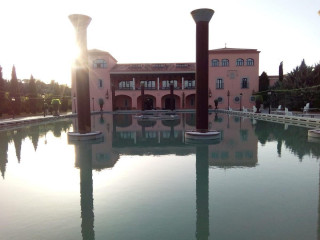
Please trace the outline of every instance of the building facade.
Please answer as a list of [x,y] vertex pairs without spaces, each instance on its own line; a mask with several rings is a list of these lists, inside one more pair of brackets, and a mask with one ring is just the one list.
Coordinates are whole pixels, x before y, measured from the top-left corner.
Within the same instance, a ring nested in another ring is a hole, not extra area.
[[[136,109],[168,109],[172,108],[172,103],[174,109],[195,109],[195,76],[196,72],[195,63],[150,63],[118,64],[116,59],[110,53],[95,49],[88,52],[91,111],[133,110]],[[252,49],[221,48],[209,51],[209,70],[208,101],[210,109],[215,107],[214,100],[218,99],[218,108],[228,109],[226,108],[239,109],[243,107],[251,109],[254,104],[254,100],[253,93],[258,91],[259,87],[259,51]],[[76,112],[75,100],[76,96],[75,89],[75,79],[73,74],[72,81],[73,111]],[[142,97],[142,86],[144,86],[144,93]]]

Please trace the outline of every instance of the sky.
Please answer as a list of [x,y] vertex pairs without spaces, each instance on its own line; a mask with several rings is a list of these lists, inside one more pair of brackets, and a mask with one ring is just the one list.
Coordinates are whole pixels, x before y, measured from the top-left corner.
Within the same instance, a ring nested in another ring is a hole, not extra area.
[[98,49],[109,52],[120,63],[159,63],[182,62],[195,62],[195,23],[190,14],[192,10],[200,8],[212,8],[215,12],[209,24],[209,49],[214,49],[226,47],[233,48],[249,48],[261,51],[260,56],[259,75],[264,71],[269,75],[277,75],[280,62],[283,61],[284,74],[291,71],[305,59],[306,65],[312,65],[320,63],[320,0],[172,0],[151,1],[147,0],[43,0],[0,0],[0,63],[4,79],[11,79],[12,66],[15,65],[18,79],[29,79],[32,74],[34,78],[49,83],[52,79],[62,84],[71,85],[71,65],[76,53],[75,33],[72,25],[68,18],[70,14],[84,14],[90,16],[92,20],[88,28],[88,49]]

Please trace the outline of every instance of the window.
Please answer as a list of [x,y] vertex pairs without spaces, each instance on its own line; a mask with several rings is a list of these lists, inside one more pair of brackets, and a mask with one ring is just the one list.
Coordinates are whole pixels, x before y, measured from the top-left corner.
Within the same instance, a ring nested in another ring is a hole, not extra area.
[[170,87],[171,82],[174,86],[174,88],[177,88],[177,80],[163,80],[162,83],[162,89],[169,89]]
[[223,79],[222,78],[218,78],[216,81],[216,89],[223,89],[224,87]]
[[246,65],[249,66],[254,66],[254,60],[252,58],[248,58],[246,61]]
[[242,58],[238,58],[236,61],[236,66],[243,66],[244,64],[244,60]]
[[211,64],[212,62],[212,67],[218,67],[219,65],[219,60],[217,59],[212,59]]
[[178,63],[176,64],[176,68],[189,68],[190,66],[190,64]]
[[223,100],[223,98],[221,97],[219,97],[217,98],[219,103],[221,103]]
[[134,132],[120,132],[119,135],[120,133],[120,138],[123,139],[134,139],[135,138],[134,134],[136,133]]
[[242,78],[241,83],[241,88],[249,88],[248,78]]
[[97,59],[93,61],[93,68],[107,68],[107,64],[105,60],[101,59]]
[[255,102],[256,99],[255,96],[251,96],[250,99],[251,102]]
[[222,59],[222,63],[221,61],[222,65],[223,66],[229,66],[229,60],[227,59]]
[[153,80],[150,80],[146,81],[141,81],[140,84],[141,84],[145,83],[144,84],[145,89],[155,89],[155,81]]
[[146,131],[145,134],[145,138],[149,139],[153,139],[157,138],[157,132],[151,131]]
[[103,80],[102,79],[98,79],[98,86],[99,88],[103,88]]
[[152,68],[165,68],[166,66],[166,64],[152,64]]
[[240,97],[238,96],[237,95],[234,99],[234,100],[237,104],[240,100]]
[[131,81],[120,81],[119,84],[119,89],[123,89],[121,90],[126,89],[133,89],[133,82]]
[[195,87],[195,80],[185,80],[184,82],[185,86],[185,89],[194,89]]
[[248,130],[244,129],[241,129],[240,132],[241,140],[243,141],[247,141],[248,139]]

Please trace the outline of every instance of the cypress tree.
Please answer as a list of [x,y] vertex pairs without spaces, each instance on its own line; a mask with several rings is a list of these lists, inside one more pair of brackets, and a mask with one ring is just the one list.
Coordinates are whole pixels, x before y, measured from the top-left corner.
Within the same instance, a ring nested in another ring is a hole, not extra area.
[[268,90],[269,86],[269,81],[270,83],[268,75],[264,72],[260,75],[259,80],[259,91],[264,91]]
[[[16,75],[16,71],[15,66],[13,66],[12,71],[10,85],[10,99],[12,102],[12,112],[13,110],[15,114],[19,114],[20,112],[21,99],[20,98],[20,90],[18,80]],[[14,100],[14,101],[11,100],[15,99]]]
[[5,104],[5,84],[2,73],[2,68],[0,65],[0,115],[1,117],[4,112]]
[[35,80],[32,75],[31,75],[29,83],[28,93],[29,99],[30,109],[31,113],[36,113],[37,111],[37,92]]
[[282,82],[283,80],[283,62],[281,62],[279,66],[279,81]]

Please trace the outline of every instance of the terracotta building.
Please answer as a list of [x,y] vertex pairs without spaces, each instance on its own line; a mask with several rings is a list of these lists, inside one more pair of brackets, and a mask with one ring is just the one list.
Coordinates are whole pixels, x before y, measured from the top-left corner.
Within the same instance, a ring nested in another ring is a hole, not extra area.
[[[171,105],[170,85],[173,85],[173,104],[175,109],[191,109],[195,108],[195,73],[196,75],[195,63],[144,63],[118,64],[116,59],[109,53],[104,51],[94,49],[88,51],[89,61],[89,70],[91,105],[91,111],[99,111],[101,106],[103,111],[138,109],[158,109],[170,109]],[[233,109],[240,109],[241,107],[250,108],[254,105],[254,98],[252,94],[258,91],[259,77],[259,51],[252,49],[223,48],[209,51],[209,74],[208,99],[209,107],[215,108],[214,100],[219,99],[218,108],[226,109],[229,107]],[[73,75],[72,80],[72,96],[76,99],[75,88],[75,80]],[[144,84],[144,96],[142,99],[141,88]],[[77,107],[73,100],[73,112]]]

